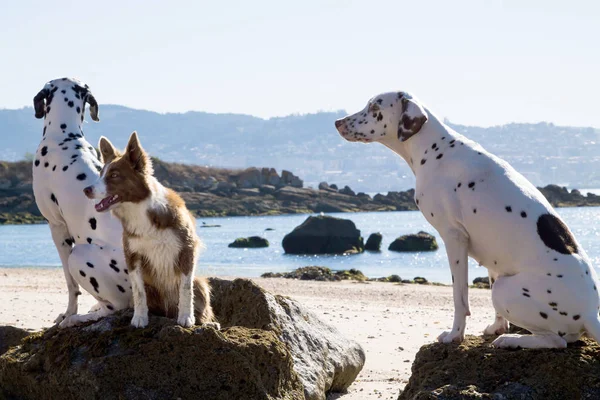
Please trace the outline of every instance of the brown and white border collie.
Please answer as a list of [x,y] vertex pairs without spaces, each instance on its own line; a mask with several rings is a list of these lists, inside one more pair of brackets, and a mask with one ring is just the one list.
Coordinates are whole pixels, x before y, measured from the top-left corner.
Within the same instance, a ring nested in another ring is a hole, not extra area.
[[151,159],[141,146],[136,132],[133,132],[123,153],[119,152],[107,138],[100,137],[99,148],[105,164],[97,182],[83,190],[88,198],[100,200],[94,207],[100,212],[111,211],[123,224],[123,245],[133,291],[134,314],[131,324],[135,327],[147,327],[149,310],[156,314],[173,318],[177,315],[177,323],[185,328],[195,324],[196,318],[199,322],[219,327],[215,322],[210,302],[210,290],[207,280],[203,278],[194,278],[195,267],[201,243],[195,232],[195,220],[187,209],[183,200],[173,191],[161,185],[153,175]]

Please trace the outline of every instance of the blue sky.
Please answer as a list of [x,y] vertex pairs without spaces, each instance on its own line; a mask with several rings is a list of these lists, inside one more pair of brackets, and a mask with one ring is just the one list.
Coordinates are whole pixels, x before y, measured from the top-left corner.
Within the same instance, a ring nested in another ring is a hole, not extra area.
[[3,3],[1,14],[0,69],[3,79],[0,91],[0,108],[19,108],[27,104],[48,79],[75,75],[89,84],[98,101],[163,112],[203,111],[244,113],[264,117],[342,109],[353,111],[363,107],[369,97],[379,92],[398,89],[411,91],[439,115],[461,124],[490,126],[503,123],[549,121],[557,124],[600,127],[600,1],[578,1],[532,0],[514,1],[473,0],[405,1],[396,0],[356,1],[303,0],[294,2],[265,0],[245,1],[23,1]]

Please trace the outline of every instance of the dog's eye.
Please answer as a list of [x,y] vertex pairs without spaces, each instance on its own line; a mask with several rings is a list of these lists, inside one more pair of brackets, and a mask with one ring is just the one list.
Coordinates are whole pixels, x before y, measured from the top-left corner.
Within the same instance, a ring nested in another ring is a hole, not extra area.
[[113,178],[117,178],[119,176],[117,172],[112,172],[114,173],[111,173],[110,177]]

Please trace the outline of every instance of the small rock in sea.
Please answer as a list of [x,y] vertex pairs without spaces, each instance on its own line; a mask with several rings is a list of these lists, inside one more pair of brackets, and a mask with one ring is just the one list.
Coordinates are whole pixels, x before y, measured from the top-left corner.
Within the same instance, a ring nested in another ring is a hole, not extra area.
[[415,277],[413,280],[414,283],[419,284],[427,284],[428,282],[426,278],[422,277]]
[[234,242],[229,244],[228,247],[233,248],[261,248],[268,247],[269,243],[267,239],[257,236],[252,236],[247,238],[237,238]]
[[372,251],[380,251],[381,244],[382,240],[382,234],[380,233],[372,233],[369,237],[365,245],[365,250]]
[[396,239],[389,245],[388,250],[392,251],[405,252],[434,251],[438,249],[438,245],[434,236],[422,231],[417,234],[404,235]]
[[329,268],[320,266],[308,266],[293,270],[293,271],[285,273],[278,273],[268,272],[261,275],[264,278],[274,278],[281,277],[291,279],[325,281],[336,281],[347,280],[366,281],[367,277],[359,270],[356,269],[333,271]]

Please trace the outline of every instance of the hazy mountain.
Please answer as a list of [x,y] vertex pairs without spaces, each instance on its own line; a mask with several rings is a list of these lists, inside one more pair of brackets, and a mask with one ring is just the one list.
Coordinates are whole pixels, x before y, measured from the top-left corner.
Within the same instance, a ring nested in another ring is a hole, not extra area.
[[[341,139],[334,128],[333,121],[344,115],[342,111],[290,116],[265,120],[260,118],[237,114],[214,114],[195,112],[162,114],[113,105],[102,105],[100,109],[101,123],[87,123],[84,128],[87,139],[95,144],[101,134],[107,136],[118,146],[124,146],[130,133],[137,130],[146,149],[152,154],[164,160],[220,167],[241,168],[252,166],[290,170],[302,178],[307,186],[315,186],[321,181],[349,186],[358,191],[373,192],[406,189],[414,185],[413,175],[401,159],[382,146],[347,143]],[[561,127],[546,123],[532,124],[511,124],[487,128],[464,126],[449,124],[456,130],[479,142],[487,149],[508,161],[538,186],[553,183],[583,188],[600,187],[600,130],[591,128]],[[1,160],[22,160],[27,152],[35,152],[41,136],[42,122],[35,119],[31,107],[18,110],[0,110]]]

